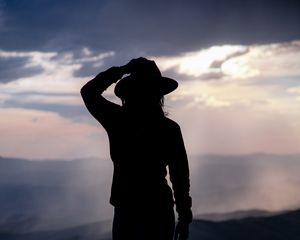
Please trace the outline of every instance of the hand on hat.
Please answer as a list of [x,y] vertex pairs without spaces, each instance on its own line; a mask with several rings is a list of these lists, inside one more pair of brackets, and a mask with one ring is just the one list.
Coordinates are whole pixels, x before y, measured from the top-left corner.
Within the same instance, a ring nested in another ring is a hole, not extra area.
[[134,59],[133,59],[129,61],[130,62],[125,65],[121,67],[124,73],[130,74],[137,71],[139,69],[147,64],[148,64],[153,61],[151,61],[143,57],[138,58]]
[[103,72],[99,73],[96,77],[96,79],[100,77],[100,76],[104,76],[104,78],[110,79],[114,82],[116,82],[120,79],[121,79],[124,74],[125,74],[122,69],[123,68],[119,67],[113,66],[115,67],[112,67]]
[[133,59],[126,64],[126,65],[118,67],[115,66],[110,68],[103,72],[100,73],[95,77],[99,79],[100,75],[105,75],[105,78],[111,79],[115,82],[116,82],[121,79],[124,74],[128,74],[137,73],[139,70],[146,69],[149,64],[149,63],[154,62],[142,57],[134,59]]

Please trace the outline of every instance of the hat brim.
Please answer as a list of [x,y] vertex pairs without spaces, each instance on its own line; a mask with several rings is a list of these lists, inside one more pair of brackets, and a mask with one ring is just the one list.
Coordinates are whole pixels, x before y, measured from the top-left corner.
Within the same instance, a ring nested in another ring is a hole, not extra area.
[[170,93],[175,90],[178,86],[178,82],[176,80],[162,76],[155,80],[155,84],[149,84],[149,82],[139,85],[137,84],[142,82],[141,81],[133,78],[130,76],[120,79],[114,88],[114,92],[116,96],[122,99],[125,98],[128,93],[133,90],[141,91],[141,93],[148,91],[157,91],[161,96],[166,95]]

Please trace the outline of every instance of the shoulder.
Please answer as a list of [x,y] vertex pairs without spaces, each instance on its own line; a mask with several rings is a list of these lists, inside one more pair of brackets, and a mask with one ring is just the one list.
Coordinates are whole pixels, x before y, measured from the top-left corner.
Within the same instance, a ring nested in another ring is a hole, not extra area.
[[164,122],[166,127],[171,130],[176,131],[180,131],[180,127],[178,123],[175,121],[167,117],[164,117]]

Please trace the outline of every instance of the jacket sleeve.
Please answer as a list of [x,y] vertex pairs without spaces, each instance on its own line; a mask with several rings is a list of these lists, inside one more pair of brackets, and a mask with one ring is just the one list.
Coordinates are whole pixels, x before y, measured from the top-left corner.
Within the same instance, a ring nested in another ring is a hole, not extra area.
[[169,163],[169,168],[170,180],[172,184],[174,196],[175,200],[176,210],[178,214],[178,221],[188,223],[192,222],[193,217],[191,209],[192,205],[192,200],[190,196],[190,184],[189,169],[188,160],[180,127],[177,124],[172,136],[172,158]]
[[109,129],[112,124],[117,118],[117,113],[119,112],[120,106],[116,104],[109,101],[102,96],[102,93],[113,83],[118,81],[122,76],[122,75],[118,67],[113,67],[99,74],[95,78],[91,80],[87,83],[81,88],[81,95],[83,99],[85,105],[92,116],[99,121],[106,130]]

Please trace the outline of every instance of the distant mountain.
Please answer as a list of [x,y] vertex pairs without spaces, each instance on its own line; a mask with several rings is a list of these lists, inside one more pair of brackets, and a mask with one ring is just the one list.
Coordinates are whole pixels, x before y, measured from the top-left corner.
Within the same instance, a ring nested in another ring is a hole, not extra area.
[[[254,217],[237,220],[230,220],[218,222],[199,220],[194,220],[190,227],[190,236],[189,240],[300,240],[300,210],[285,213],[274,216],[264,217]],[[42,231],[26,233],[0,232],[0,239],[11,240],[74,240],[111,240],[111,233],[110,228],[111,222],[99,222],[61,230],[46,231]]]
[[112,172],[112,164],[109,160],[93,159],[69,160],[70,161],[58,160],[53,160],[33,161],[21,159],[9,158],[0,157],[0,229],[8,229],[22,231],[57,229],[69,227],[95,221],[111,219],[112,215],[112,208],[109,204],[110,183]]
[[111,240],[111,232],[109,227],[111,226],[111,222],[96,222],[98,223],[85,224],[85,225],[69,228],[59,230],[37,231],[25,233],[13,232],[8,232],[0,231],[0,239],[3,240]]
[[254,217],[246,218],[238,220],[232,220],[217,222],[198,220],[196,220],[192,223],[190,231],[190,240],[252,240],[300,240],[300,210],[292,211],[273,216],[265,217]]
[[279,213],[274,212],[256,209],[252,210],[242,210],[230,212],[222,213],[213,213],[201,214],[194,216],[197,219],[212,221],[217,222],[228,220],[237,220],[252,217],[264,217],[271,216],[283,213],[284,212],[277,212]]

